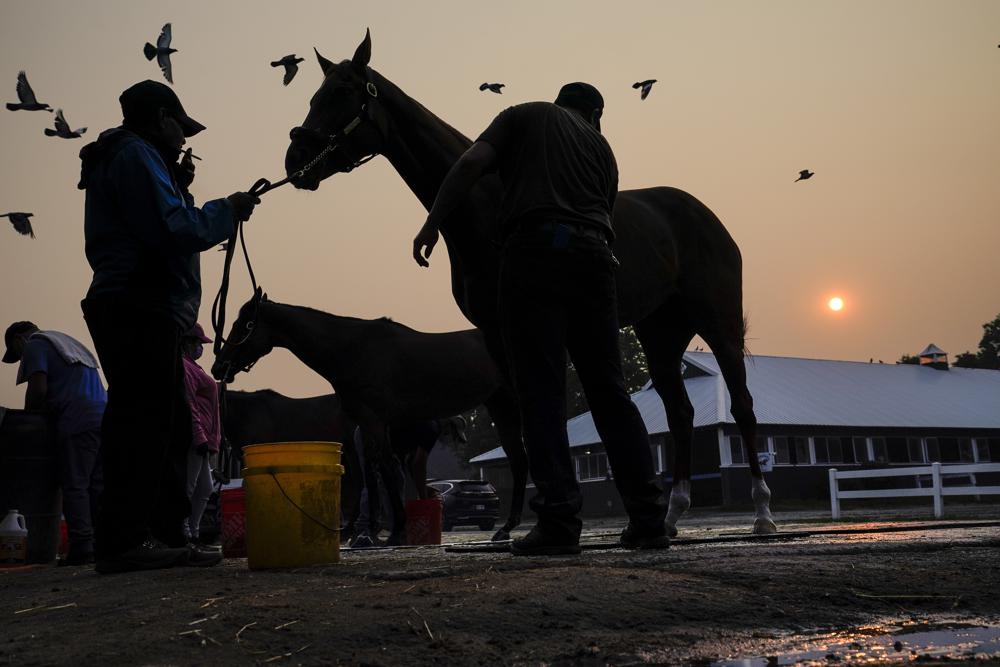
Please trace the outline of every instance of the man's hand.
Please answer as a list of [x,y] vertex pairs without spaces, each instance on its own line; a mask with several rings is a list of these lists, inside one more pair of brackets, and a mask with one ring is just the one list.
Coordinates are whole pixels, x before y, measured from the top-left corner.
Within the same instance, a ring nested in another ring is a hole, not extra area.
[[253,213],[255,205],[259,204],[261,200],[257,196],[247,192],[235,192],[227,198],[230,203],[233,207],[237,219],[242,222],[247,221]]
[[428,219],[414,239],[413,244],[413,257],[417,264],[423,267],[429,267],[428,260],[439,238],[439,233],[436,225]]
[[175,178],[179,187],[186,191],[192,183],[195,176],[195,166],[192,157],[192,149],[188,148],[185,152],[175,171]]

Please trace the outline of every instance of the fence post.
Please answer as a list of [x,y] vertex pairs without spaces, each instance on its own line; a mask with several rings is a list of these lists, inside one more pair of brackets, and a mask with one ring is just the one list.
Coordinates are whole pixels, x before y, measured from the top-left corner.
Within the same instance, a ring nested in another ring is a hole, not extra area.
[[935,518],[942,518],[943,514],[943,501],[942,488],[941,465],[938,461],[932,464],[932,478],[934,509],[934,514]]
[[828,470],[832,519],[836,520],[840,518],[840,507],[838,493],[837,469],[832,468]]

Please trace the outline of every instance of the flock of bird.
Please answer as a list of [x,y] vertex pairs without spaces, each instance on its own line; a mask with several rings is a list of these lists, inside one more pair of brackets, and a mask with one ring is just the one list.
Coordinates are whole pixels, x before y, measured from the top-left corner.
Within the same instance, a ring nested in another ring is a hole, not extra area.
[[[165,23],[156,41],[156,45],[146,42],[143,48],[143,53],[149,62],[155,59],[165,79],[173,85],[171,55],[179,51],[172,47],[172,30],[171,23]],[[17,77],[17,103],[6,103],[6,109],[13,111],[46,111],[52,113],[54,109],[49,105],[39,101],[29,83],[25,71],[20,71]],[[45,136],[67,139],[79,138],[87,131],[86,126],[73,130],[66,120],[62,109],[55,109],[54,128],[44,128]],[[269,63],[273,68],[284,68],[283,85],[288,86],[297,74],[298,64],[305,60],[292,53]],[[34,238],[34,233],[29,220],[34,214],[25,212],[9,212],[0,215],[9,219],[14,228],[18,233]],[[632,88],[640,90],[640,99],[645,101],[657,79],[647,79],[633,83]],[[484,82],[479,87],[480,91],[501,94],[506,84]],[[799,177],[795,182],[811,178],[815,174],[807,169],[799,171]]]

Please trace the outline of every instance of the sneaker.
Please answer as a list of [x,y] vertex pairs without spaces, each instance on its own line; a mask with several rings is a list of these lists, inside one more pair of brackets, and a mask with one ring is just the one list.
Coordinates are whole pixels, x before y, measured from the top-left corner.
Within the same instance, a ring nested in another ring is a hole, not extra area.
[[362,532],[354,536],[353,540],[348,544],[352,548],[370,548],[376,545],[369,534],[365,532]]
[[623,548],[628,549],[664,549],[669,548],[670,540],[665,525],[661,526],[655,530],[641,530],[637,528],[630,522],[622,532],[620,538],[620,543]]
[[91,564],[95,563],[95,556],[92,542],[89,541],[71,545],[66,556],[57,562],[57,566],[61,567],[68,566],[77,566]]
[[186,557],[179,565],[195,567],[210,567],[221,563],[223,557],[221,549],[206,548],[192,543],[187,546],[186,551]]
[[187,548],[170,548],[158,540],[150,538],[139,545],[117,555],[98,559],[95,568],[98,573],[107,574],[167,568],[182,564],[186,561],[188,552]]
[[582,553],[578,538],[571,538],[564,535],[554,535],[552,531],[542,528],[537,523],[525,537],[512,540],[510,547],[511,554],[525,556],[575,555]]

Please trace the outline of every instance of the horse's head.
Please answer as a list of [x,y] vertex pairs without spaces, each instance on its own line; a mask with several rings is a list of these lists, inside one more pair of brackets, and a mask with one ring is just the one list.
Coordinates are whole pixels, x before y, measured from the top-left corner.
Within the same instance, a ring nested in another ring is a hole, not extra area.
[[262,320],[261,313],[268,299],[259,287],[252,298],[242,306],[226,340],[218,354],[212,367],[212,374],[215,379],[222,382],[232,382],[236,374],[241,371],[248,372],[255,363],[272,350],[271,337],[266,324]]
[[310,109],[302,125],[292,129],[285,162],[286,172],[295,187],[316,190],[321,181],[336,173],[348,172],[382,151],[388,127],[388,119],[379,99],[379,91],[372,79],[372,73],[368,67],[371,55],[370,33],[366,31],[366,36],[351,59],[335,64],[315,52],[324,76],[323,82],[310,101]]

